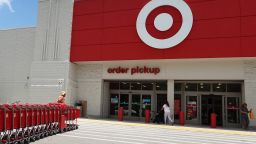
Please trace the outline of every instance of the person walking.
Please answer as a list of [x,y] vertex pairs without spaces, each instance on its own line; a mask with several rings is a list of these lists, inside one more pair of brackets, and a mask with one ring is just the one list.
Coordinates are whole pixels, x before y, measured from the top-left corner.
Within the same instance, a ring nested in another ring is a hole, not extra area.
[[164,109],[164,120],[165,124],[172,124],[172,126],[174,122],[173,121],[171,115],[171,111],[168,101],[166,101],[162,108],[163,111]]
[[251,108],[250,111],[248,110],[247,105],[246,103],[243,103],[240,109],[241,113],[241,119],[242,129],[243,127],[246,131],[248,129],[249,125],[249,118],[248,114],[253,110]]

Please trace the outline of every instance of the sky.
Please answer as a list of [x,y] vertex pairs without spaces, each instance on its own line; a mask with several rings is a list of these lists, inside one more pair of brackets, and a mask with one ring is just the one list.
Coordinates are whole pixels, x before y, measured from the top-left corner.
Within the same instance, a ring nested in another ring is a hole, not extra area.
[[0,29],[10,29],[17,28],[32,27],[36,26],[37,20],[37,14],[38,4],[38,0],[0,0]]

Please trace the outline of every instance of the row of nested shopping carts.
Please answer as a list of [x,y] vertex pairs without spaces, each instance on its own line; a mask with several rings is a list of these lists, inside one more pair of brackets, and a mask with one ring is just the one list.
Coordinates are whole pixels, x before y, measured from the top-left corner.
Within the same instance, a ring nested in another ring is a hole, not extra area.
[[68,105],[55,103],[50,103],[46,105],[38,105],[32,104],[34,105],[27,104],[23,105],[19,104],[18,105],[14,104],[10,105],[6,104],[0,105],[0,144],[26,144],[43,138],[49,136],[59,133],[62,133],[68,131],[78,129],[77,120],[80,116],[80,110]]

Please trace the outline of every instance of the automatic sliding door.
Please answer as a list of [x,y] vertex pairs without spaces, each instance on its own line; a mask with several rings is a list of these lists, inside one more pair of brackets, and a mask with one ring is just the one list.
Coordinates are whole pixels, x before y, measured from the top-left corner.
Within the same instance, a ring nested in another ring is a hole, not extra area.
[[198,119],[198,96],[194,95],[190,95],[186,96],[186,120],[191,121],[197,121]]
[[118,110],[119,98],[119,94],[111,94],[110,99],[110,115],[117,116]]
[[142,112],[142,117],[145,117],[145,110],[147,109],[151,110],[151,95],[149,94],[142,94],[142,105],[143,103]]
[[139,94],[132,94],[131,98],[132,96],[131,109],[131,116],[134,117],[140,117],[141,105],[141,95]]
[[240,127],[240,99],[239,97],[225,97],[225,105],[224,103],[225,107],[226,119],[227,127]]
[[120,107],[123,107],[124,111],[124,116],[128,116],[129,114],[129,94],[120,94]]

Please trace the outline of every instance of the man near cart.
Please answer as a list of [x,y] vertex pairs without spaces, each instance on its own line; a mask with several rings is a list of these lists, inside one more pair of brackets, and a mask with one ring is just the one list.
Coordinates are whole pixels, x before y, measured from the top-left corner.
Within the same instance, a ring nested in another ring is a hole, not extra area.
[[60,94],[59,98],[58,96],[58,101],[56,102],[61,103],[65,103],[65,99],[66,93],[65,91],[61,91]]

